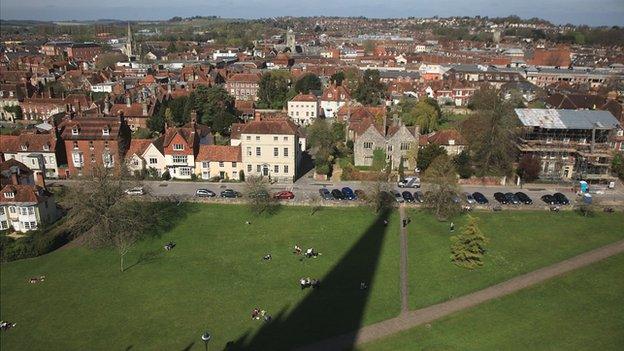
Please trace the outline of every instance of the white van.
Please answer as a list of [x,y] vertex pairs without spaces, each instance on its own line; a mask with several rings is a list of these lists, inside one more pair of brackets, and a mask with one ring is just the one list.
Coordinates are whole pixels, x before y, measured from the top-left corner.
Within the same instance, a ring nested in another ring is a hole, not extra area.
[[420,179],[417,177],[405,177],[407,178],[400,180],[396,185],[400,188],[420,188]]

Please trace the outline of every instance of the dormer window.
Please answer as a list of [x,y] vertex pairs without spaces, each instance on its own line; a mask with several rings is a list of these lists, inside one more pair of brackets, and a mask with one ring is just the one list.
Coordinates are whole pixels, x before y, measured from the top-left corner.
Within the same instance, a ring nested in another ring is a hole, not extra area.
[[50,146],[48,144],[44,144],[43,147],[43,151],[48,151],[50,150]]
[[184,150],[184,145],[182,144],[173,144],[173,150],[177,151],[181,151]]
[[108,136],[110,135],[110,131],[109,127],[104,127],[102,130],[102,135],[104,136]]
[[26,144],[22,144],[21,146],[21,150],[23,151],[27,151],[28,147]]
[[15,193],[13,192],[6,192],[5,195],[6,198],[13,198],[15,197]]
[[75,127],[72,127],[72,135],[79,135],[79,128],[77,126],[73,126]]

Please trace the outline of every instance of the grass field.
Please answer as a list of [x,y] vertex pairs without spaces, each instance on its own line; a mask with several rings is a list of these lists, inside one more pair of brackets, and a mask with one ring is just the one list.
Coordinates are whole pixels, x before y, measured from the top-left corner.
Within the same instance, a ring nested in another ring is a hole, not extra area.
[[[8,263],[1,266],[0,319],[17,322],[17,327],[2,333],[1,347],[2,351],[43,349],[52,350],[159,350],[204,349],[199,338],[206,328],[213,333],[212,348],[220,351],[229,340],[238,344],[271,345],[262,349],[278,349],[358,328],[360,324],[367,324],[396,316],[400,308],[398,273],[399,268],[398,225],[397,213],[392,214],[388,228],[379,223],[369,209],[324,209],[311,216],[309,208],[284,208],[271,217],[254,218],[243,206],[188,205],[190,212],[174,229],[159,238],[141,242],[128,259],[129,264],[138,263],[121,274],[116,253],[109,250],[63,249],[38,258]],[[259,329],[266,323],[249,318],[253,307],[265,309],[274,317],[275,330]],[[319,258],[301,261],[291,251],[296,242],[304,249],[312,246],[323,254]],[[299,277],[323,278],[319,291],[300,290]],[[45,283],[28,284],[28,277],[46,275]],[[370,291],[359,291],[360,280],[373,281]],[[162,245],[171,239],[178,245],[170,252],[163,251]],[[270,252],[274,258],[268,263],[260,258]]]
[[537,286],[487,303],[434,322],[427,326],[418,327],[385,339],[362,346],[359,350],[363,351],[462,350],[599,350],[604,351],[624,349],[624,278],[624,255],[620,254]]
[[[118,269],[118,256],[113,250],[62,249],[41,257],[0,265],[0,319],[18,322],[17,327],[1,334],[1,350],[164,350],[203,349],[199,335],[207,328],[213,333],[212,349],[222,350],[229,341],[231,350],[281,350],[356,329],[398,315],[400,307],[399,284],[399,224],[397,211],[375,217],[368,208],[324,208],[312,216],[309,208],[285,207],[272,216],[254,217],[242,206],[186,204],[183,213],[163,236],[140,242],[127,260],[131,267],[122,273]],[[488,286],[508,278],[563,259],[624,237],[624,221],[621,214],[585,218],[573,213],[513,212],[479,214],[482,229],[490,239],[485,268],[475,271],[466,271],[449,264],[448,224],[439,222],[427,214],[412,212],[409,241],[410,307],[424,306]],[[317,259],[301,260],[291,252],[295,243],[304,248],[313,247],[323,254]],[[300,290],[298,283],[300,277],[322,278],[320,290]],[[273,322],[251,321],[250,314],[254,307],[265,309],[273,316]],[[28,284],[28,277],[46,275],[45,283]],[[170,253],[163,250],[162,245],[170,239],[178,244]],[[367,281],[371,287],[364,291],[358,289],[361,281]],[[260,258],[270,252],[274,259],[268,263]],[[381,220],[387,215],[391,223],[386,228]],[[455,225],[461,227],[462,218]]]
[[[414,210],[411,214],[412,221],[409,228],[408,244],[410,308],[416,309],[451,299],[495,284],[521,274],[549,265],[620,239],[624,239],[624,214],[599,214],[593,217],[583,217],[574,212],[521,212],[517,211],[500,213],[486,212],[476,212],[472,214],[479,218],[479,226],[489,240],[484,267],[474,270],[466,270],[450,264],[450,238],[449,223],[437,221],[429,215]],[[460,231],[466,217],[455,221],[456,234]]]

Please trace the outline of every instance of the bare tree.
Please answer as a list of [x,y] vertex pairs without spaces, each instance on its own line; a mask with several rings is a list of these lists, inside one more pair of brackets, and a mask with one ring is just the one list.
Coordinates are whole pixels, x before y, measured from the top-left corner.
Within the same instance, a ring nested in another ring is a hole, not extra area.
[[68,215],[68,223],[74,235],[80,237],[87,245],[95,248],[100,247],[114,247],[118,252],[120,259],[120,270],[124,272],[124,258],[132,248],[149,226],[155,223],[153,217],[157,216],[151,203],[146,201],[140,201],[125,194],[124,190],[134,184],[124,181],[112,168],[96,167],[93,172],[92,176],[72,187],[68,196],[68,202],[71,208]]
[[277,206],[277,201],[271,195],[269,191],[269,184],[266,178],[255,176],[248,176],[245,182],[245,195],[248,199],[248,203],[252,212],[258,215],[264,212],[271,214],[273,213]]
[[377,178],[370,183],[367,188],[366,195],[364,200],[369,204],[376,214],[382,210],[389,208],[393,206],[395,201],[393,197],[390,192],[392,188],[387,179],[388,179],[386,173],[379,172],[375,178]]
[[455,168],[453,162],[448,156],[444,154],[437,157],[428,168],[425,172],[424,176],[424,180],[431,184],[431,190],[425,193],[424,203],[435,215],[440,220],[448,219],[460,211],[460,205],[457,201],[457,195],[459,190]]
[[309,200],[310,210],[310,214],[311,216],[322,209],[322,200],[319,195],[314,195],[314,194],[310,196]]

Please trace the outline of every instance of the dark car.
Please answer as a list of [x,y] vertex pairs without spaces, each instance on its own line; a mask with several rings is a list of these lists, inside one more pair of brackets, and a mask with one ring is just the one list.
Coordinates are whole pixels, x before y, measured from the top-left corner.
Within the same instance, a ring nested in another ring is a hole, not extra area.
[[344,200],[345,198],[343,193],[338,189],[333,189],[331,192],[331,194],[335,200]]
[[240,196],[240,193],[237,192],[231,189],[226,189],[220,193],[220,196],[224,198],[235,198]]
[[509,203],[506,197],[503,193],[499,192],[496,192],[494,195],[494,199],[500,203],[501,204],[507,204]]
[[478,204],[486,204],[489,202],[488,200],[482,193],[478,192],[474,192],[472,195],[475,200]]
[[529,205],[533,203],[532,199],[529,196],[522,192],[518,192],[515,194],[519,201],[524,204]]
[[504,194],[505,198],[506,198],[508,203],[511,204],[520,204],[520,200],[518,199],[514,193],[509,192]]
[[365,193],[363,190],[357,189],[354,192],[358,199],[365,199],[366,194]]
[[321,197],[325,200],[332,200],[333,198],[332,194],[331,193],[328,189],[324,188],[320,188],[322,189],[319,189],[319,193]]
[[556,202],[555,198],[551,195],[546,194],[541,197],[541,200],[545,203],[549,205],[555,205],[556,203]]
[[413,203],[415,200],[412,194],[408,191],[404,191],[403,193],[402,191],[402,196],[405,202],[409,203]]
[[564,194],[560,193],[557,193],[553,194],[553,198],[554,198],[557,204],[562,205],[569,205],[570,203],[570,202],[566,196]]
[[345,199],[350,200],[356,200],[357,198],[357,197],[351,188],[347,187],[343,187],[342,189],[342,193]]
[[293,192],[289,191],[281,191],[277,193],[272,196],[276,199],[294,199],[295,196]]
[[416,202],[421,203],[425,202],[424,201],[424,195],[421,191],[417,191],[413,193],[413,196]]

